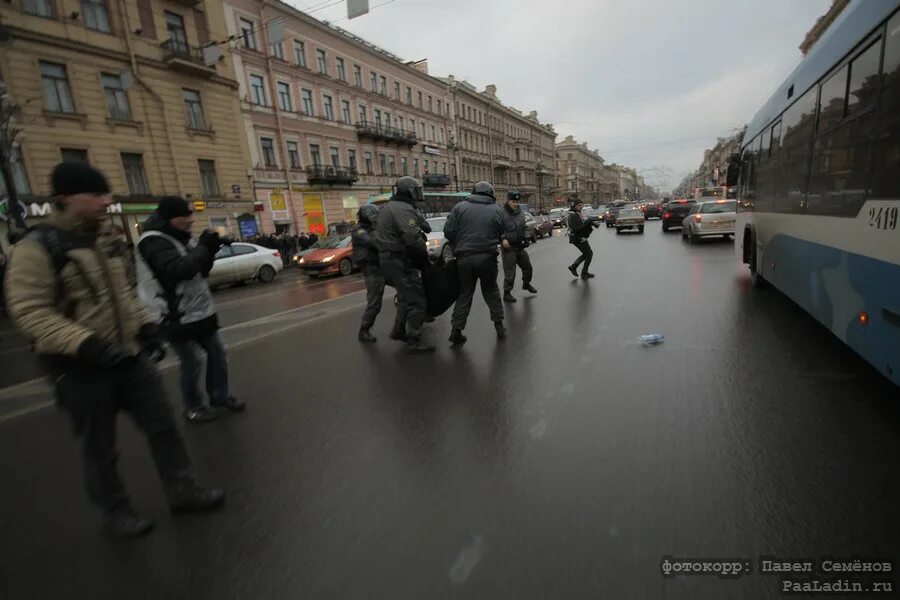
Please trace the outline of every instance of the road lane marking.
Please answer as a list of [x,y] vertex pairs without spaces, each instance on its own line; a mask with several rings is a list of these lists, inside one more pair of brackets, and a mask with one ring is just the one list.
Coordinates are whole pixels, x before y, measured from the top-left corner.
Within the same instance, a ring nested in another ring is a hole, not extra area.
[[[315,312],[311,315],[297,315],[297,323],[283,323],[277,330],[263,332],[244,339],[226,344],[226,350],[233,350],[253,343],[265,338],[280,334],[293,329],[353,310],[358,310],[365,302],[356,301],[344,307],[329,311]],[[250,326],[267,325],[271,320],[287,321],[288,313],[297,313],[318,305],[345,299],[357,294],[362,294],[366,290],[360,290],[336,298],[323,300],[312,304],[284,311],[221,329],[220,332],[227,332]],[[29,390],[31,395],[40,395],[53,392],[45,377],[41,377],[0,389],[0,403],[19,398],[22,391]],[[0,422],[5,421],[53,406],[56,402],[48,401],[11,412],[7,414],[0,414]],[[177,361],[171,358],[171,352],[170,357],[157,368],[161,371],[166,371],[178,365]]]

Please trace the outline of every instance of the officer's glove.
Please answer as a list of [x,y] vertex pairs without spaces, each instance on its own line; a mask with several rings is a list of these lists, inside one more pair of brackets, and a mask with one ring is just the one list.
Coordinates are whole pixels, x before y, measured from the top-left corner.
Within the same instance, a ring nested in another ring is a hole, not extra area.
[[133,358],[123,346],[113,342],[105,342],[95,335],[92,335],[82,342],[77,351],[77,356],[85,362],[89,366],[108,369],[116,367]]
[[219,251],[223,244],[221,238],[217,232],[208,230],[204,230],[199,237],[198,244],[207,247],[212,255],[214,255]]
[[166,356],[166,351],[164,346],[161,332],[159,327],[154,323],[145,323],[139,330],[137,336],[137,340],[141,347],[141,353],[148,358],[151,362],[158,363],[162,361]]

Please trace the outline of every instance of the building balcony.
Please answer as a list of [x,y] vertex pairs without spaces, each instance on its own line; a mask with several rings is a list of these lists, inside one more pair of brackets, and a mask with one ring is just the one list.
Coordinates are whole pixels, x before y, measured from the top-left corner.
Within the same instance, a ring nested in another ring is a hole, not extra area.
[[507,168],[511,167],[510,157],[503,155],[497,154],[493,156],[494,160],[495,167]]
[[362,121],[356,123],[357,134],[359,138],[367,138],[376,141],[383,141],[387,143],[395,143],[399,145],[406,144],[410,149],[417,144],[418,140],[415,133],[396,128],[386,126],[376,123]]
[[423,181],[423,187],[429,188],[446,187],[451,184],[450,176],[445,174],[429,174],[424,176]]
[[160,44],[163,51],[163,60],[172,68],[189,75],[204,77],[210,77],[216,73],[215,66],[206,65],[201,48],[193,47],[171,38]]
[[306,170],[307,179],[310,184],[338,185],[337,184],[351,185],[360,179],[355,169],[346,169],[329,166],[316,165],[307,167]]

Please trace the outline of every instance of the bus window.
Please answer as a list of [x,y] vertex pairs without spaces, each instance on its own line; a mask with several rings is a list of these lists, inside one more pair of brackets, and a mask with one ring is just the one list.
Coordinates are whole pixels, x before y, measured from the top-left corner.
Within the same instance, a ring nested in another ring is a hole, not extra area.
[[781,121],[779,121],[773,125],[771,129],[770,156],[777,156],[781,137]]
[[848,69],[846,64],[821,85],[821,95],[819,101],[819,113],[817,131],[822,131],[839,122],[843,118],[846,98],[846,88]]
[[872,163],[873,167],[872,181],[873,197],[881,199],[900,198],[900,177],[897,177],[897,163],[900,158],[900,11],[888,21],[885,42],[881,101],[878,117],[878,128],[882,134],[873,147]]
[[808,172],[808,161],[815,119],[817,88],[813,87],[795,102],[782,116],[782,129],[780,149],[778,182],[774,187],[780,192],[774,199],[776,212],[800,212],[802,196],[806,191],[806,183]]
[[847,105],[847,112],[848,116],[874,106],[877,102],[878,80],[881,45],[879,40],[871,45],[852,61],[850,67],[850,78]]

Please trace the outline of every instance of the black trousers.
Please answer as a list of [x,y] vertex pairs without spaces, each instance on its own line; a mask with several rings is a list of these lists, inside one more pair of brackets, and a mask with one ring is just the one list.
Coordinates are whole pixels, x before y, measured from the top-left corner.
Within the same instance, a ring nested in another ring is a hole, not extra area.
[[593,253],[590,245],[586,239],[582,239],[576,242],[572,242],[581,253],[581,254],[572,265],[576,270],[580,263],[584,265],[581,272],[583,274],[588,272],[592,259]]
[[386,283],[395,287],[398,297],[397,312],[393,331],[400,332],[405,332],[410,342],[421,338],[426,308],[426,298],[420,271],[412,266],[411,262],[406,258],[382,254],[380,260],[380,265]]
[[502,250],[502,259],[504,271],[504,291],[508,292],[512,290],[514,286],[517,266],[522,269],[522,277],[523,285],[529,284],[532,278],[533,270],[529,255],[525,249],[521,249],[511,248],[511,250]]
[[156,467],[167,492],[193,479],[190,459],[184,442],[176,426],[172,409],[166,398],[158,371],[146,359],[138,357],[113,369],[69,370],[56,379],[57,401],[71,416],[75,432],[81,439],[87,490],[91,501],[106,512],[130,505],[116,466],[118,457],[116,449],[116,418],[120,410],[127,412],[147,438]]
[[385,278],[379,265],[362,265],[362,271],[365,279],[367,294],[367,305],[362,317],[361,324],[361,329],[368,329],[372,327],[382,307],[382,299],[385,286]]
[[503,322],[504,314],[498,282],[498,261],[496,255],[488,253],[457,257],[457,263],[460,285],[460,294],[455,305],[451,320],[452,328],[464,330],[470,312],[474,295],[476,284],[480,282],[482,294],[489,309],[492,322]]

